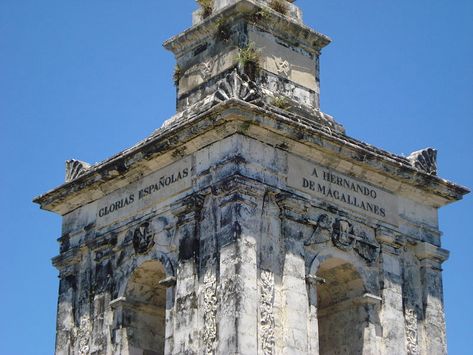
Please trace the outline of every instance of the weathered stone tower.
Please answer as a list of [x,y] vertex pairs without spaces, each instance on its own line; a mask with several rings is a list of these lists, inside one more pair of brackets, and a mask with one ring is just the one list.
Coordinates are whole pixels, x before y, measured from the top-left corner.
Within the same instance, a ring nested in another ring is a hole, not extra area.
[[436,152],[430,148],[403,158],[347,137],[342,126],[319,109],[319,54],[331,40],[303,25],[299,9],[288,0],[200,0],[202,8],[194,14],[194,26],[164,44],[176,55],[177,114],[144,141],[93,167],[80,161],[68,161],[66,183],[34,200],[43,208],[64,216],[59,254],[53,261],[60,274],[56,354],[122,354],[126,355],[187,354],[397,354],[446,354],[441,265],[449,255],[441,246],[437,208],[460,199],[469,191],[436,176]]

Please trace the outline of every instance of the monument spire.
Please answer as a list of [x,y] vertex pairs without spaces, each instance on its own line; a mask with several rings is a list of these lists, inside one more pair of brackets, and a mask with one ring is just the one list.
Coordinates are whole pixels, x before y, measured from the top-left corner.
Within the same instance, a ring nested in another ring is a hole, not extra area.
[[199,0],[200,8],[193,13],[193,27],[165,42],[164,46],[175,54],[177,64],[174,76],[177,88],[177,112],[187,111],[210,106],[210,101],[219,102],[218,97],[229,97],[228,91],[234,82],[244,89],[239,98],[238,93],[231,92],[229,96],[236,95],[238,99],[243,99],[296,114],[309,121],[342,133],[344,128],[334,121],[331,117],[320,112],[320,83],[319,66],[321,50],[331,42],[327,36],[310,29],[303,24],[301,11],[291,0]]

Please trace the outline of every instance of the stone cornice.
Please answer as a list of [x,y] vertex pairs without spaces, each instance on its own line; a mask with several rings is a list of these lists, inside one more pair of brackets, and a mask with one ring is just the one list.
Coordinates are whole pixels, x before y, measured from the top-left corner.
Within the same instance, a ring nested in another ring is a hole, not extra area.
[[[413,167],[406,158],[400,157],[361,142],[340,133],[334,132],[319,124],[306,120],[294,114],[272,111],[266,107],[261,107],[235,99],[230,99],[217,105],[202,113],[193,117],[185,117],[167,124],[136,145],[92,167],[76,179],[67,183],[34,199],[43,208],[63,215],[72,211],[136,180],[158,168],[171,163],[179,158],[173,153],[190,141],[209,133],[202,146],[236,133],[240,133],[263,141],[271,136],[281,142],[279,149],[291,151],[288,145],[305,145],[334,156],[339,163],[344,159],[358,169],[368,169],[374,174],[367,174],[367,181],[377,184],[381,180],[390,180],[393,185],[392,192],[398,192],[415,199],[415,192],[421,191],[431,200],[425,202],[438,207],[460,199],[470,191],[466,188],[421,171]],[[201,148],[193,143],[193,151],[186,151],[187,155]],[[419,199],[426,198],[419,195]]]
[[432,244],[424,242],[419,242],[415,247],[414,251],[419,260],[428,260],[439,263],[443,263],[445,261],[449,258],[449,251],[446,250]]
[[232,18],[232,21],[239,17],[244,17],[248,18],[260,11],[264,11],[265,15],[258,19],[256,25],[277,35],[295,39],[302,48],[312,53],[317,53],[331,42],[330,38],[313,30],[306,26],[291,20],[268,7],[257,4],[252,0],[243,0],[225,8],[198,24],[164,42],[163,46],[167,49],[173,52],[176,56],[180,56],[182,52],[198,45],[205,39],[213,35],[217,32],[219,19]]

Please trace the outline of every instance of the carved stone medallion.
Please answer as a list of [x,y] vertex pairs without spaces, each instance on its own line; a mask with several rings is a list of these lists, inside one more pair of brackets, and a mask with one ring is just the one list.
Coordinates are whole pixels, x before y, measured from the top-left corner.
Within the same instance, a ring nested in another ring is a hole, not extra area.
[[135,230],[133,234],[133,245],[136,253],[143,254],[149,251],[155,244],[154,239],[154,233],[152,233],[151,227],[149,222],[144,222],[137,228]]
[[335,246],[341,249],[346,250],[351,250],[353,246],[355,239],[353,238],[354,232],[353,226],[350,222],[345,219],[337,219],[334,224],[333,227],[332,240]]

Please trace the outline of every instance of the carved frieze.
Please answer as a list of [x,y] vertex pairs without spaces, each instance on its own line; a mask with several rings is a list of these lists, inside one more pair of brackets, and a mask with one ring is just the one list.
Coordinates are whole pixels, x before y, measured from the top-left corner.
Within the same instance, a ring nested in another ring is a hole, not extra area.
[[139,227],[134,230],[133,235],[133,244],[136,254],[142,254],[146,253],[155,245],[154,238],[154,234],[151,226],[149,222],[143,222]]

